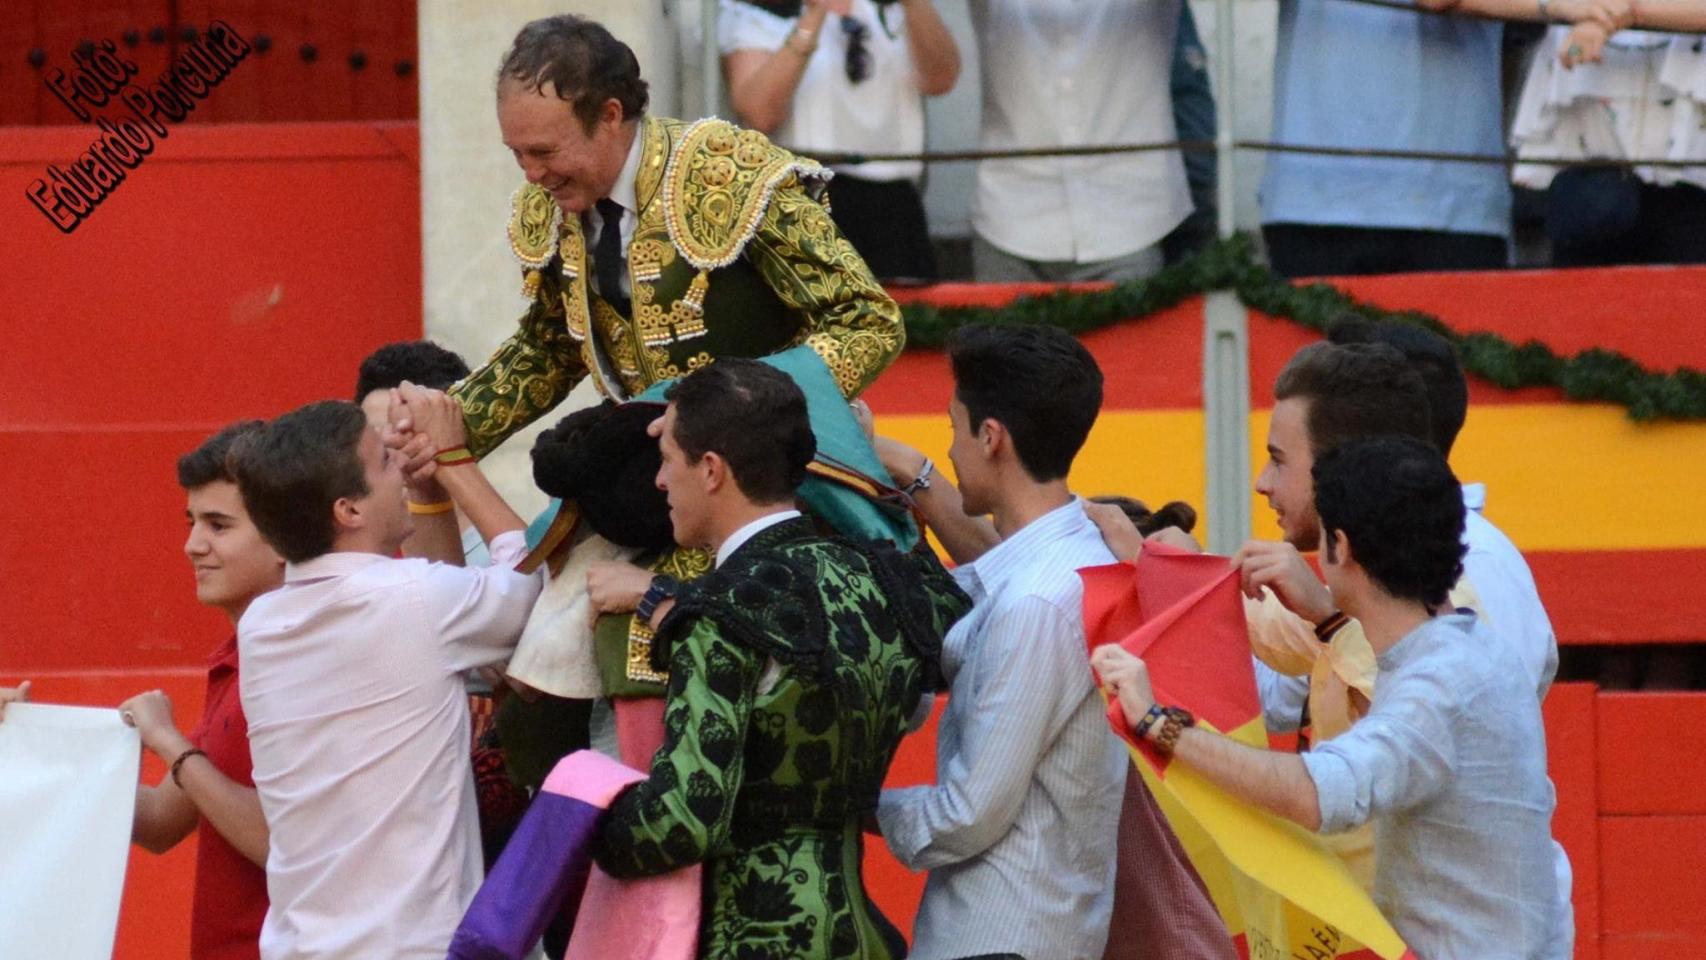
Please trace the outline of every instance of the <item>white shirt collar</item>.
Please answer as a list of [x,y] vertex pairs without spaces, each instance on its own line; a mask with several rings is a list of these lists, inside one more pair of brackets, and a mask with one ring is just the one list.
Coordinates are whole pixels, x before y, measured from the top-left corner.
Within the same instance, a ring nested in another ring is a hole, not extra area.
[[1486,487],[1484,483],[1468,483],[1462,485],[1463,498],[1466,509],[1480,512],[1484,511],[1486,502]]
[[796,509],[787,509],[776,513],[768,514],[748,523],[733,533],[719,546],[715,559],[715,565],[720,567],[733,552],[757,534],[770,527],[802,515]]
[[636,193],[637,173],[642,148],[644,119],[636,124],[633,140],[624,163],[608,197],[622,206],[628,215],[638,215]]

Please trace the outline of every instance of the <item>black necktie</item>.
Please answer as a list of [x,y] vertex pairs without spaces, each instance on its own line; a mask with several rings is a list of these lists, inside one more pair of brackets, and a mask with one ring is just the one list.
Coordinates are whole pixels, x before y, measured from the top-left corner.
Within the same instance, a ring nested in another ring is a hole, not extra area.
[[602,219],[602,225],[594,252],[594,264],[600,296],[626,319],[631,315],[631,305],[628,297],[622,295],[621,276],[625,262],[621,242],[621,226],[624,209],[621,205],[608,198],[597,200],[596,206]]

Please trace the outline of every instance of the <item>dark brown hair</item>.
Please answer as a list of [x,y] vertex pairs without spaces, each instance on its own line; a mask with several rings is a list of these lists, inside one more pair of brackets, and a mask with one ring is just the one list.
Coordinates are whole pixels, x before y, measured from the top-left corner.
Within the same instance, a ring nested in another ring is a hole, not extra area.
[[187,491],[220,481],[235,483],[236,479],[228,462],[231,450],[240,439],[265,427],[264,420],[243,420],[230,424],[209,437],[193,450],[181,456],[177,462],[177,475],[180,486]]
[[1193,530],[1197,520],[1197,511],[1184,501],[1172,501],[1162,506],[1159,510],[1151,511],[1143,501],[1134,498],[1118,495],[1102,495],[1089,498],[1093,502],[1118,506],[1142,536],[1147,537],[1167,527],[1177,527],[1188,534]]
[[621,104],[624,121],[643,116],[649,101],[648,84],[641,78],[639,64],[632,50],[597,22],[570,13],[530,21],[517,35],[498,69],[498,88],[501,97],[504,83],[515,83],[534,92],[542,92],[544,84],[552,84],[558,97],[568,102],[588,132],[596,125],[605,103],[614,98]]
[[247,511],[265,540],[286,560],[297,564],[331,551],[337,531],[332,508],[340,498],[366,496],[370,491],[357,447],[369,427],[360,407],[344,401],[318,401],[286,414],[241,439],[231,453],[231,464]]
[[1312,455],[1317,458],[1350,439],[1395,433],[1431,444],[1428,397],[1421,376],[1396,349],[1382,344],[1335,344],[1318,341],[1299,350],[1279,373],[1274,386],[1275,401],[1298,399],[1307,401],[1306,423]]
[[673,437],[688,458],[695,461],[714,451],[726,461],[740,491],[756,505],[792,501],[817,450],[803,392],[785,372],[756,360],[727,357],[692,373],[669,388],[665,396],[676,409]]

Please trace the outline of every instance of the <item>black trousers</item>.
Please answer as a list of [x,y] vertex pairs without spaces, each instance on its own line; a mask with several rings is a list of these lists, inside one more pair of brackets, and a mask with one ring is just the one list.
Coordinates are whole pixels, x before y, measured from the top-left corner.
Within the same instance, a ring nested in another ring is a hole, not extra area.
[[1273,271],[1286,278],[1442,271],[1468,271],[1504,268],[1508,263],[1506,240],[1499,236],[1441,231],[1275,223],[1262,226]]
[[908,180],[875,182],[837,172],[828,187],[832,219],[879,279],[894,280],[935,281],[938,277],[938,267],[930,240],[921,196],[915,184]]
[[[1642,182],[1639,186],[1638,210],[1629,230],[1590,237],[1572,237],[1565,231],[1552,231],[1552,265],[1559,267],[1570,267],[1636,264],[1706,264],[1706,190],[1682,182],[1666,187]],[[1553,190],[1549,195],[1549,204],[1554,206],[1573,201],[1566,191]]]

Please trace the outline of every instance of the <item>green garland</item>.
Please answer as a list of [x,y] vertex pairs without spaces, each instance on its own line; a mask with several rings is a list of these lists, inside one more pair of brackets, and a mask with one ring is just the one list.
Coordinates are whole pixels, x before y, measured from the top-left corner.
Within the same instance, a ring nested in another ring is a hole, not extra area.
[[903,306],[909,347],[940,348],[954,328],[970,324],[1020,325],[1049,324],[1078,335],[1125,320],[1146,317],[1201,293],[1231,289],[1247,307],[1322,332],[1347,312],[1376,321],[1395,321],[1420,326],[1442,335],[1457,346],[1466,370],[1508,389],[1535,386],[1558,387],[1572,400],[1621,404],[1636,421],[1706,419],[1706,373],[1683,367],[1669,374],[1648,370],[1627,356],[1603,349],[1588,349],[1566,358],[1534,340],[1518,345],[1492,333],[1459,334],[1431,315],[1413,311],[1389,311],[1354,300],[1329,284],[1294,285],[1274,275],[1257,261],[1250,238],[1239,236],[1215,242],[1192,257],[1143,280],[1122,283],[1102,291],[1079,293],[1065,291],[1018,299],[1003,307],[942,307],[914,303]]

